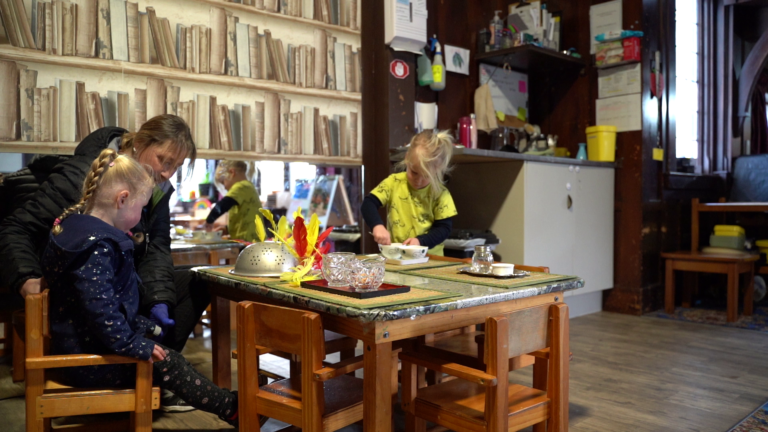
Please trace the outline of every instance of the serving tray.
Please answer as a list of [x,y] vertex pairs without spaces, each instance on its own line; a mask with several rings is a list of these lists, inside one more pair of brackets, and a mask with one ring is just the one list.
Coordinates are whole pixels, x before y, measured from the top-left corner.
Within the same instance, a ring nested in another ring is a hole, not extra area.
[[361,292],[350,286],[344,287],[330,287],[325,279],[320,280],[302,281],[300,285],[304,288],[316,290],[328,293],[335,294],[360,299],[367,299],[410,292],[409,286],[384,283],[376,290]]
[[466,274],[479,277],[486,277],[500,279],[507,279],[524,278],[530,276],[530,272],[515,269],[513,274],[504,276],[500,275],[496,275],[492,273],[482,273],[474,271],[471,267],[462,267],[458,269],[459,274],[460,273]]

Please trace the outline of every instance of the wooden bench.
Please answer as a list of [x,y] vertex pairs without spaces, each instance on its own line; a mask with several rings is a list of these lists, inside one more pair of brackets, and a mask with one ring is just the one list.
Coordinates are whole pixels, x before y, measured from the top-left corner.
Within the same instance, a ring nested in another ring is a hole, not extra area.
[[[666,260],[665,303],[665,311],[670,314],[674,313],[675,307],[675,271],[684,271],[723,274],[728,275],[727,290],[727,322],[735,322],[738,318],[738,303],[739,279],[742,274],[748,274],[749,278],[744,297],[744,315],[748,316],[752,315],[753,309],[752,300],[754,280],[754,263],[759,259],[759,255],[748,255],[704,254],[699,251],[699,239],[700,213],[757,212],[768,212],[768,203],[728,203],[724,202],[712,203],[700,203],[699,198],[694,198],[692,202],[691,243],[691,250],[666,253],[660,255]],[[690,292],[687,288],[683,293],[684,297],[683,302],[685,306],[690,304]]]

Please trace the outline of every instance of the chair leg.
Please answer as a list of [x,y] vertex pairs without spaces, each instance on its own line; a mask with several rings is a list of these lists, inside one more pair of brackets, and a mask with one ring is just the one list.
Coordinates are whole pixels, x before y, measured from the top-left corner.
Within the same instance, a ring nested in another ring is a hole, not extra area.
[[[38,419],[38,398],[43,395],[44,387],[44,374],[43,370],[27,371],[26,388],[26,432],[45,432],[50,429],[50,421],[47,422],[43,419]],[[46,429],[46,422],[49,427]]]
[[744,299],[744,305],[743,312],[745,316],[751,316],[753,313],[753,307],[754,279],[754,267],[753,265],[748,273],[748,283],[745,290]]
[[[533,378],[532,387],[539,390],[547,391],[548,363],[547,359],[536,358],[533,367]],[[546,432],[546,421],[533,425],[533,432]]]
[[[398,354],[403,350],[398,349],[392,351],[392,369],[391,378],[392,400],[392,405],[396,404],[398,400],[398,386],[399,382],[398,378],[399,372],[399,361]],[[392,426],[394,429],[394,422]]]
[[[346,349],[339,351],[340,358],[340,362],[341,361],[355,357],[355,350],[354,348],[352,349]],[[355,375],[354,371],[346,375],[352,376],[354,377]]]
[[137,362],[136,384],[135,395],[136,400],[135,405],[135,411],[131,413],[131,429],[136,432],[151,432],[152,430],[152,371],[152,364],[148,362]]
[[422,369],[411,363],[406,362],[402,362],[402,407],[405,412],[405,428],[406,432],[426,432],[426,420],[416,417],[414,409],[414,401],[416,397],[419,386],[419,369]]
[[291,353],[289,361],[289,374],[291,379],[297,379],[301,374],[301,363],[298,355],[292,354]]
[[739,276],[737,268],[735,265],[730,265],[728,270],[727,283],[727,322],[735,322],[738,318],[738,298]]
[[674,271],[673,260],[667,258],[666,265],[666,271],[665,294],[665,312],[669,314],[673,314],[675,310],[675,288]]

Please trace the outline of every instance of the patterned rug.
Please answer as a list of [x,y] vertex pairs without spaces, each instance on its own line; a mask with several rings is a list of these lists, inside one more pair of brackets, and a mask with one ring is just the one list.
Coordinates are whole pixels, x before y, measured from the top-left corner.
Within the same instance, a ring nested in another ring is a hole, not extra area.
[[662,310],[650,313],[649,316],[684,321],[700,323],[755,330],[768,333],[768,306],[755,306],[753,315],[749,318],[739,314],[739,318],[736,322],[730,323],[726,322],[726,311],[722,309],[688,308],[677,307],[674,314],[667,314]]
[[751,414],[728,431],[729,432],[768,432],[768,402],[757,409]]

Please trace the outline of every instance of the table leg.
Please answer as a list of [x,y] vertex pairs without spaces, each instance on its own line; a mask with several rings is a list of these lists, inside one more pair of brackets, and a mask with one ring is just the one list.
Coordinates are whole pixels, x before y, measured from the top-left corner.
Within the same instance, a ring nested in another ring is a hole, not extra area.
[[220,387],[225,388],[231,388],[231,344],[230,321],[230,301],[217,295],[211,294],[211,324],[213,368],[213,382]]
[[675,286],[674,273],[673,260],[667,258],[666,263],[666,272],[665,295],[665,312],[669,314],[673,314],[675,310]]
[[369,432],[391,431],[392,427],[392,400],[391,383],[392,343],[386,343],[376,344],[366,341],[364,345],[364,431]]
[[751,265],[750,270],[748,274],[749,279],[746,288],[744,298],[744,307],[743,312],[745,316],[751,316],[753,313],[753,304],[754,282],[754,267],[755,266]]
[[728,270],[727,291],[727,322],[735,322],[738,318],[738,299],[739,277],[738,269],[736,265],[730,265]]

